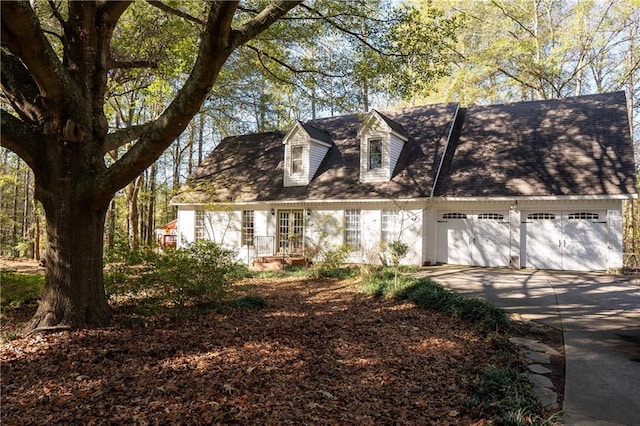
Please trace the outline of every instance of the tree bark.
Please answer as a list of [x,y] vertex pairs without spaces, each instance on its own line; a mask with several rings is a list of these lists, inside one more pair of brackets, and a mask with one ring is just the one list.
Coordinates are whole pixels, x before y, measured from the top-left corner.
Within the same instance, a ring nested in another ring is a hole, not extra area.
[[83,201],[67,195],[61,191],[56,194],[59,205],[43,200],[47,224],[46,274],[43,295],[36,313],[27,325],[26,330],[57,325],[66,325],[74,328],[103,326],[109,324],[111,312],[104,289],[103,270],[103,235],[105,218],[110,200],[106,200],[101,206],[92,208]]

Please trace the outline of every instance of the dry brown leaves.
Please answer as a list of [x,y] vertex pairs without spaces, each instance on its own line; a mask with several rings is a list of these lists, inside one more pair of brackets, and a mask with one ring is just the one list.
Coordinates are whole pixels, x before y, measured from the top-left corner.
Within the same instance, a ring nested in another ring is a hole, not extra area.
[[2,364],[2,423],[7,425],[67,423],[76,424],[339,424],[343,425],[390,424],[483,424],[482,419],[465,409],[461,401],[467,396],[468,384],[490,363],[495,363],[492,347],[467,324],[398,301],[374,299],[359,294],[351,286],[332,280],[251,280],[239,286],[244,293],[264,295],[269,304],[267,308],[235,310],[224,314],[209,314],[192,320],[174,321],[160,317],[151,319],[145,327],[74,331],[4,342],[0,353]]

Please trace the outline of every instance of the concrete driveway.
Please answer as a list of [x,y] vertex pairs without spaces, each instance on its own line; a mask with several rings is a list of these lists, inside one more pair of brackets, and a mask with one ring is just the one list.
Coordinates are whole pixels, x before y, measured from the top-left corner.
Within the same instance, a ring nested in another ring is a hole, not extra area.
[[590,273],[577,273],[556,271],[520,270],[445,266],[431,268],[419,273],[463,294],[484,298],[527,320],[535,320],[563,331],[566,361],[566,372],[563,410],[566,414],[566,425],[640,425],[640,281],[635,277]]

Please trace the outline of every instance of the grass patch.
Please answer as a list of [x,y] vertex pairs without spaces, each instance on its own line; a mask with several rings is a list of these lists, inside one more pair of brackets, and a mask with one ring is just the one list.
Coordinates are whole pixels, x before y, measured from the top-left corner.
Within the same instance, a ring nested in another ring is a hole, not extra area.
[[517,371],[508,367],[500,367],[491,364],[484,371],[481,377],[473,386],[473,396],[465,403],[473,410],[479,411],[483,415],[490,415],[505,425],[519,426],[532,425],[553,425],[560,420],[560,413],[547,417],[542,406],[532,392],[530,383]]
[[277,271],[265,271],[253,272],[249,274],[251,277],[265,279],[275,279],[298,278],[314,278],[315,276],[312,268],[304,267],[290,267],[283,270]]
[[19,273],[12,271],[2,271],[0,278],[0,302],[3,312],[7,309],[17,308],[34,303],[41,298],[44,285],[44,275],[36,274],[29,274]]
[[226,312],[230,310],[247,309],[256,309],[263,308],[267,306],[267,301],[264,297],[260,296],[249,295],[240,298],[231,300],[226,302],[219,305],[216,310],[218,313],[222,313]]
[[507,330],[513,326],[505,311],[479,298],[466,298],[453,291],[447,289],[440,284],[426,278],[418,279],[402,275],[394,283],[394,272],[392,268],[383,268],[364,278],[361,285],[363,291],[377,297],[394,297],[412,302],[419,306],[441,312],[453,317],[464,319],[479,326],[483,331],[488,332]]

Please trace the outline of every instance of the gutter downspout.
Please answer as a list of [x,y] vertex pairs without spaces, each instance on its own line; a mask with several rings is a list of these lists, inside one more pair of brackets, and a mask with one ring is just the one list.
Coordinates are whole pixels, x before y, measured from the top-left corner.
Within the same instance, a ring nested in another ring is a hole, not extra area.
[[429,201],[431,201],[434,195],[435,189],[437,185],[439,177],[448,149],[451,137],[457,121],[460,108],[460,104],[458,102],[451,125],[447,139],[445,145],[440,161],[429,198]]

